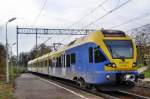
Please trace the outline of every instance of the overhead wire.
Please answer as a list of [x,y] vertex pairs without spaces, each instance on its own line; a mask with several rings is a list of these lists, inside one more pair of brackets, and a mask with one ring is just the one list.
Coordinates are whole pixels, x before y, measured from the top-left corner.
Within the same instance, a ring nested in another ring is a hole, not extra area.
[[142,28],[147,25],[149,24],[144,24],[146,25],[141,25],[141,26],[130,29],[125,32],[128,32],[134,30],[141,28]]
[[[103,6],[103,5],[109,1],[110,0],[106,0],[104,1],[97,6],[88,13],[82,17],[81,18],[71,25],[72,26],[76,24],[80,23],[80,21],[81,21],[93,13],[99,8]],[[67,38],[71,37],[73,35],[70,35],[67,37],[60,41],[61,42],[65,41],[66,39]],[[104,11],[105,11],[105,10],[104,9]]]
[[[41,14],[43,11],[47,3],[47,0],[45,0],[38,14],[35,18],[34,23],[33,21],[33,25],[36,25],[37,22],[41,15]],[[42,42],[45,43],[51,39],[53,37],[49,37],[46,41]]]
[[81,28],[85,28],[88,27],[102,19],[115,11],[127,4],[131,1],[133,0],[127,0],[127,1],[123,3],[120,5],[117,6],[119,7],[116,7],[111,10],[102,16],[91,22],[83,27]]
[[109,1],[110,0],[106,0],[104,1],[97,6],[93,9],[89,11],[90,12],[85,15],[81,17],[81,18],[71,25],[72,26],[79,23],[81,21],[93,13],[99,8],[103,6],[103,5]]
[[150,13],[147,13],[142,16],[135,17],[121,23],[117,25],[115,25],[109,28],[115,28],[126,24],[130,23],[134,21],[136,21],[145,17],[149,16],[150,14]]
[[33,21],[33,25],[37,25],[36,24],[38,20],[41,15],[41,14],[45,7],[47,2],[47,0],[45,0],[38,14],[35,18],[34,23]]
[[[86,25],[87,26],[82,27],[82,29],[83,29],[91,25],[105,17],[110,14],[117,10],[131,1],[133,0],[128,0],[120,5],[118,5],[120,2],[120,0],[119,0],[116,7],[109,11],[104,15],[93,21]],[[71,36],[69,36],[64,39],[60,41],[62,42],[68,38]]]

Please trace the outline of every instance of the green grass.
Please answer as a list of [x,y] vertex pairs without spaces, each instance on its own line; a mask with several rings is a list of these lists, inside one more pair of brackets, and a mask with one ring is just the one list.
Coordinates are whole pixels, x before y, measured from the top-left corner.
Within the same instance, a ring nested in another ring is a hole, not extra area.
[[19,76],[21,73],[20,71],[17,75],[17,71],[15,66],[12,70],[11,72],[10,70],[10,81],[7,85],[6,82],[3,78],[3,80],[0,79],[0,99],[15,99],[13,95],[14,89],[14,81],[18,75]]
[[7,84],[2,81],[0,81],[0,99],[14,99],[13,95],[13,91],[14,87],[13,88],[13,83],[11,82],[8,84]]
[[139,63],[138,66],[138,68],[143,67],[145,65],[143,63]]
[[150,78],[150,64],[149,67],[147,70],[143,72],[145,76],[145,78]]

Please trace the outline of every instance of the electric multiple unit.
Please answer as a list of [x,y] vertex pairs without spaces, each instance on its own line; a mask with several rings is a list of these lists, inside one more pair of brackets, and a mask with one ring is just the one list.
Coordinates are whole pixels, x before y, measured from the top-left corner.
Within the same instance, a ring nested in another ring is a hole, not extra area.
[[141,77],[137,70],[136,58],[137,56],[136,46],[134,42],[128,35],[121,31],[117,30],[102,30],[94,32],[86,36],[75,40],[70,43],[66,46],[55,51],[48,53],[47,54],[32,60],[28,62],[28,70],[34,72],[36,72],[53,76],[76,81],[82,85],[88,84],[99,85],[116,84],[126,82],[134,82],[138,80]]

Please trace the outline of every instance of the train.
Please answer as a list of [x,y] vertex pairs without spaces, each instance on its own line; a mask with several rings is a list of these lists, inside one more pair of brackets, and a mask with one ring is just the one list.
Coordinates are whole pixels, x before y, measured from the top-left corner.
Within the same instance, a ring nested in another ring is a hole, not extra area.
[[80,85],[80,86],[85,87],[93,85],[100,86],[107,85],[111,85],[126,84],[133,83],[138,81],[138,79],[142,79],[145,77],[137,71],[138,67],[137,66],[137,55],[136,44],[132,38],[126,33],[122,31],[118,30],[113,30],[101,29],[103,30],[98,30],[94,32],[92,32],[85,36],[80,38],[76,39],[68,44],[54,51],[48,53],[42,56],[29,61],[28,64],[28,71],[56,77],[69,80],[74,81]]

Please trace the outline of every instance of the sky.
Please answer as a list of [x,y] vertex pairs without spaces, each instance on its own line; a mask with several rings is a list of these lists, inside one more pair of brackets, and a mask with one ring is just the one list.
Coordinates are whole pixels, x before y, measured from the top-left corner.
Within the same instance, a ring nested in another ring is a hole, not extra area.
[[[17,19],[8,24],[8,39],[10,46],[14,43],[16,42],[16,26],[22,27],[45,28],[72,28],[79,29],[86,28],[99,29],[103,28],[108,29],[117,29],[125,31],[127,31],[140,26],[150,23],[150,1],[148,0],[132,0],[125,5],[121,7],[117,10],[106,16],[100,20],[91,25],[87,27],[84,26],[86,26],[90,23],[101,17],[113,9],[117,7],[122,4],[129,0],[47,0],[44,7],[43,7],[45,0],[0,0],[0,42],[4,44],[5,44],[5,34],[6,22],[13,17],[16,17]],[[26,52],[31,50],[35,45],[35,35],[19,35],[19,52]],[[74,39],[80,37],[78,36],[56,36],[46,35],[48,36],[39,35],[38,38],[38,44],[42,43],[50,37],[53,37],[45,44],[50,45],[56,42],[67,43],[73,40]],[[12,48],[13,54],[16,54],[16,47],[15,44]],[[96,7],[101,4],[104,3],[100,8]],[[125,22],[127,21],[127,23],[122,25],[118,25]],[[136,17],[137,19],[135,20]]]

